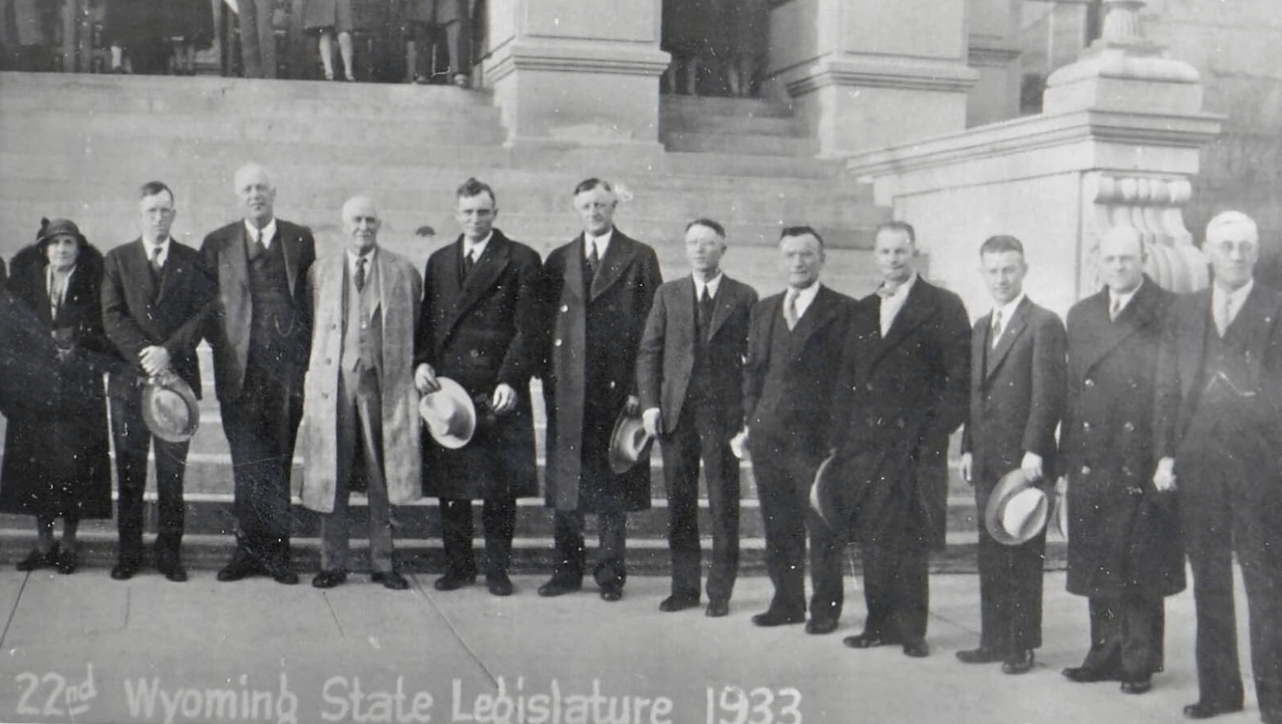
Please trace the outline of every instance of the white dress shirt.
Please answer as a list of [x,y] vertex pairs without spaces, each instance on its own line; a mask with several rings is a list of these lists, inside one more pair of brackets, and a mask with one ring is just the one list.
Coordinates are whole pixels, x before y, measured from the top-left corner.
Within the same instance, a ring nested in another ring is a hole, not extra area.
[[474,243],[466,237],[464,237],[463,252],[464,258],[471,256],[473,263],[479,261],[493,235],[493,230],[486,237],[479,242]]
[[276,234],[277,228],[275,217],[264,227],[260,230],[252,224],[249,220],[245,220],[245,226],[250,238],[259,242],[265,250],[270,249],[271,244]]
[[170,244],[172,237],[168,237],[157,246],[152,245],[144,240],[144,245],[149,263],[153,260],[153,250],[159,248],[159,253],[154,257],[154,261],[160,268],[164,266],[168,256]]
[[[1227,292],[1217,285],[1212,284],[1212,311],[1214,316],[1215,310],[1224,308],[1223,306],[1227,300],[1227,316],[1224,322],[1225,329],[1232,324],[1241,309],[1254,286],[1254,280],[1252,279],[1240,288],[1232,292]],[[1220,330],[1222,336],[1225,331]]]
[[[907,280],[897,286],[891,294],[881,297],[880,306],[880,331],[883,338],[888,334],[895,318],[906,302],[910,292],[918,277],[917,273],[913,272]],[[885,287],[885,281],[881,286]]]
[[607,250],[613,234],[613,228],[600,236],[594,237],[584,231],[584,259],[590,257],[592,249],[596,248],[599,261],[604,259]]
[[718,272],[716,276],[710,280],[706,281],[702,281],[696,276],[692,276],[696,289],[695,299],[699,302],[702,298],[705,287],[709,296],[715,298],[720,282],[723,277],[723,273]]
[[792,287],[789,288],[785,295],[785,308],[788,301],[788,296],[795,296],[794,306],[798,321],[803,317],[806,311],[818,294],[821,284],[817,282],[806,288],[798,290]]
[[995,347],[1001,335],[1004,335],[1010,324],[1012,318],[1016,310],[1025,298],[1026,294],[1021,291],[1012,301],[1001,307],[994,309],[992,319],[990,319],[990,326],[992,321],[998,319],[999,313],[1001,323],[1000,334],[990,336],[990,342],[991,346]]

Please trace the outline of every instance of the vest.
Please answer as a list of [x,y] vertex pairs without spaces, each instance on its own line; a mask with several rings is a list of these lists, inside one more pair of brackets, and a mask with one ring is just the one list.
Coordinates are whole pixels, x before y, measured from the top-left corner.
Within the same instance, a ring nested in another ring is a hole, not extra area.
[[282,341],[293,331],[294,314],[282,242],[277,238],[270,248],[248,263],[248,283],[251,300],[251,325],[249,358],[265,368],[271,368],[280,363],[283,351]]
[[715,308],[715,295],[712,309],[708,311],[706,320],[699,312],[700,306],[696,289],[696,294],[694,302],[695,320],[695,336],[693,348],[693,364],[687,396],[690,401],[703,402],[715,400],[716,396],[713,383],[712,366],[709,359],[709,331],[711,327],[711,317]]
[[381,371],[382,323],[380,303],[380,279],[372,258],[367,271],[367,279],[363,291],[358,291],[349,265],[344,259],[344,298],[343,305],[344,333],[340,368],[346,373],[367,370]]

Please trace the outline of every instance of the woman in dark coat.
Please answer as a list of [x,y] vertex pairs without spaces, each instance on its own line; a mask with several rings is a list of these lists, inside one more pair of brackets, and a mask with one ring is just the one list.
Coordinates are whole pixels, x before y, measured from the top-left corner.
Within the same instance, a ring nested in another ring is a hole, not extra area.
[[[18,348],[5,355],[5,413],[8,421],[0,479],[0,513],[35,515],[38,535],[36,548],[16,567],[24,572],[52,565],[65,574],[76,569],[76,531],[82,518],[110,518],[112,510],[107,420],[102,375],[107,343],[101,320],[100,284],[103,273],[102,256],[69,220],[54,220],[43,227],[36,244],[19,252],[12,261],[5,314],[10,326],[21,325],[23,334],[7,334],[7,342]],[[60,545],[53,540],[55,518],[64,518],[64,531]]]

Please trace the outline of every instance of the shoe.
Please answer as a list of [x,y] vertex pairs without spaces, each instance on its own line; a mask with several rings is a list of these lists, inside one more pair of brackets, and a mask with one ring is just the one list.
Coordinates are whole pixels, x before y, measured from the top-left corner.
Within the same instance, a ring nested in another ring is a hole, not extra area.
[[390,590],[407,590],[410,586],[409,582],[403,575],[396,571],[388,571],[386,572],[376,572],[372,574],[371,581],[375,583],[380,583],[386,588]]
[[514,592],[514,587],[506,572],[491,573],[486,575],[486,583],[488,591],[492,595],[502,597],[511,596]]
[[1242,711],[1244,707],[1242,703],[1230,704],[1198,701],[1183,708],[1183,715],[1186,719],[1199,720],[1212,718],[1222,714],[1233,713]]
[[300,578],[297,572],[287,567],[279,567],[269,573],[274,581],[280,584],[287,585],[296,585],[300,582]]
[[674,594],[664,599],[659,606],[659,610],[663,612],[676,612],[687,609],[697,607],[701,604],[697,596],[693,597],[685,595],[676,595]]
[[168,580],[172,582],[184,582],[188,580],[188,575],[184,567],[176,560],[171,560],[157,566],[157,570]]
[[843,639],[843,643],[848,647],[860,649],[864,649],[897,644],[901,642],[897,639],[892,637],[866,632]]
[[838,620],[834,618],[813,618],[806,622],[805,631],[807,634],[818,635],[824,635],[834,632],[838,627]]
[[805,621],[804,615],[799,613],[793,614],[786,613],[772,609],[763,613],[754,615],[751,620],[754,625],[765,627],[771,627],[801,623]]
[[906,641],[902,644],[903,653],[907,656],[913,658],[924,658],[929,656],[930,648],[923,638],[917,638]]
[[430,78],[420,75],[415,75],[412,80],[412,83],[418,85],[426,85],[430,83]]
[[1071,681],[1079,683],[1093,683],[1097,682],[1117,680],[1119,678],[1111,672],[1091,667],[1082,666],[1080,667],[1072,667],[1066,668],[1061,671],[1062,675]]
[[322,570],[313,578],[312,583],[313,587],[323,589],[330,589],[346,582],[347,576],[345,572],[341,571],[332,571]]
[[1034,663],[1034,652],[1030,649],[1022,649],[1017,651],[1003,661],[1001,669],[1003,673],[1010,675],[1024,674],[1031,670]]
[[982,647],[976,649],[959,651],[955,654],[958,660],[964,663],[971,664],[980,664],[991,663],[1002,661],[1004,657],[993,649]]
[[724,617],[728,615],[729,609],[728,601],[722,600],[712,600],[707,605],[705,612],[706,617]]
[[51,550],[48,554],[33,549],[26,558],[16,564],[17,571],[30,572],[54,564],[53,556],[55,552]]
[[622,599],[622,585],[610,585],[601,587],[600,592],[601,599],[608,602],[616,602]]
[[435,580],[434,585],[435,590],[440,591],[450,591],[457,590],[464,587],[473,585],[476,581],[476,573],[464,574],[460,574],[453,571],[447,571],[446,574]]
[[238,548],[233,555],[232,560],[217,573],[216,577],[219,582],[234,582],[248,577],[266,573],[265,568],[248,553],[242,549]]
[[76,550],[71,550],[58,546],[50,554],[53,560],[54,565],[60,574],[69,575],[75,572],[78,566],[78,559]]
[[1151,675],[1145,675],[1141,677],[1132,677],[1124,678],[1119,686],[1122,693],[1133,695],[1138,695],[1146,693],[1152,689],[1152,680]]
[[471,87],[470,78],[464,74],[457,74],[453,76],[453,84],[460,89],[468,89]]
[[555,597],[579,591],[582,585],[581,579],[568,576],[558,575],[554,575],[548,582],[540,586],[538,590],[538,595],[542,597]]
[[137,562],[131,561],[119,561],[111,570],[110,575],[112,579],[121,581],[131,579],[138,571],[140,566]]

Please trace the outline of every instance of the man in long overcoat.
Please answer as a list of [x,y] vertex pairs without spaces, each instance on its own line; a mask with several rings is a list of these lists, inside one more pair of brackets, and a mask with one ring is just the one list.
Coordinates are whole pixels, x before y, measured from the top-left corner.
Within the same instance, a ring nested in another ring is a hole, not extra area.
[[482,514],[486,544],[485,582],[493,595],[509,595],[514,591],[508,576],[517,498],[538,495],[529,381],[541,356],[542,320],[539,304],[540,258],[532,248],[511,240],[492,226],[498,211],[492,188],[471,178],[456,191],[456,219],[464,231],[458,240],[433,253],[426,264],[424,293],[416,336],[416,384],[423,393],[437,389],[437,374],[457,381],[476,402],[481,421],[470,442],[460,449],[447,449],[425,435],[423,443],[425,493],[439,497],[447,571],[435,584],[436,590],[453,590],[473,583],[478,572],[472,549],[472,500],[485,500]]
[[1120,680],[1126,693],[1143,693],[1151,687],[1151,674],[1163,669],[1164,597],[1184,588],[1184,565],[1173,494],[1156,492],[1152,484],[1152,404],[1161,329],[1174,296],[1142,273],[1145,255],[1141,238],[1134,228],[1119,227],[1106,231],[1099,244],[1099,273],[1107,288],[1077,303],[1067,315],[1068,353],[1067,411],[1061,429],[1060,453],[1068,483],[1069,527],[1067,590],[1089,598],[1091,647],[1082,665],[1064,670],[1064,675],[1075,682]]
[[867,614],[863,633],[844,639],[853,649],[898,644],[908,656],[923,657],[930,652],[925,641],[929,603],[928,555],[931,548],[944,546],[947,509],[947,455],[949,436],[965,420],[969,389],[971,328],[965,307],[957,295],[926,282],[915,270],[915,231],[911,225],[900,221],[884,223],[875,234],[874,256],[883,279],[877,291],[858,302],[845,349],[835,408],[834,442],[850,508],[851,530],[837,530],[861,542]]
[[604,601],[619,601],[626,578],[625,553],[626,513],[650,508],[650,467],[646,459],[619,475],[610,469],[608,453],[614,423],[625,407],[637,412],[635,364],[639,343],[655,292],[663,280],[654,249],[621,233],[612,223],[618,199],[609,183],[592,177],[575,188],[574,203],[584,226],[583,234],[549,254],[544,269],[546,303],[550,305],[552,335],[545,354],[544,393],[548,405],[546,499],[553,509],[557,563],[552,578],[539,589],[540,596],[555,596],[578,590],[586,567],[583,534],[583,514],[597,513],[601,549],[593,573]]
[[[962,441],[961,476],[974,487],[978,511],[984,511],[1001,476],[1019,468],[1030,481],[1049,480],[1056,463],[1056,429],[1063,414],[1065,392],[1066,332],[1058,316],[1029,300],[1022,287],[1028,269],[1022,244],[1016,237],[1001,235],[988,238],[981,247],[982,271],[994,303],[993,311],[977,320],[972,333],[970,407]],[[1042,639],[1042,607],[1045,530],[1020,545],[1002,545],[981,525],[978,556],[981,598],[981,635],[978,649],[958,651],[956,656],[965,663],[1001,662],[1004,674],[1021,674],[1030,671]]]
[[257,164],[246,164],[235,173],[234,188],[243,205],[244,218],[212,232],[205,239],[200,250],[218,285],[218,301],[211,313],[205,335],[213,350],[215,385],[233,464],[237,545],[231,561],[217,573],[219,581],[233,581],[261,573],[289,586],[299,581],[291,563],[290,538],[291,516],[290,485],[295,441],[302,410],[302,388],[311,336],[311,300],[306,287],[308,270],[315,259],[315,242],[309,229],[275,217],[274,208],[276,188],[267,171]]
[[373,200],[359,196],[346,201],[341,217],[348,242],[346,248],[313,264],[308,285],[312,293],[314,331],[306,379],[300,445],[304,460],[299,485],[303,506],[321,513],[321,570],[312,585],[328,589],[345,582],[348,547],[348,497],[363,481],[369,502],[370,555],[374,581],[396,591],[408,588],[408,581],[396,571],[393,560],[390,506],[408,503],[422,497],[419,398],[414,382],[413,346],[422,288],[421,276],[408,260],[377,245],[377,235],[381,222]]
[[1169,313],[1159,354],[1154,424],[1156,469],[1153,482],[1158,489],[1177,489],[1192,578],[1197,621],[1196,642],[1199,700],[1183,709],[1186,719],[1204,719],[1243,709],[1243,689],[1238,659],[1233,576],[1233,553],[1237,554],[1248,599],[1251,659],[1261,717],[1266,724],[1282,724],[1282,533],[1282,462],[1282,294],[1255,282],[1252,275],[1260,251],[1256,222],[1240,212],[1226,211],[1209,221],[1203,249],[1212,264],[1212,288],[1178,298]]

